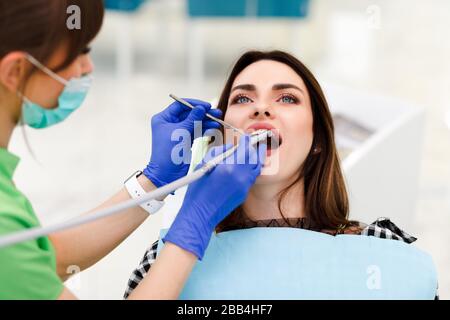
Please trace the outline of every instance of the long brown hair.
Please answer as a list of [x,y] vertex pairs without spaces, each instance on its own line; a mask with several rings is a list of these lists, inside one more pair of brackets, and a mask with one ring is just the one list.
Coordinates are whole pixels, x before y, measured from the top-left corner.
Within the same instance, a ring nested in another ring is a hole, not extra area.
[[[104,10],[103,0],[20,0],[16,1],[6,0],[0,0],[0,59],[10,52],[17,51],[27,52],[43,63],[47,63],[51,56],[62,43],[68,42],[68,53],[64,62],[53,71],[58,71],[70,65],[87,47],[99,31],[103,22]],[[80,14],[81,28],[72,30],[67,27],[67,20],[69,16],[67,10],[72,4],[80,7]]]
[[[235,64],[226,82],[218,103],[218,107],[225,116],[228,106],[228,102],[233,83],[237,76],[248,66],[260,60],[271,60],[280,62],[292,68],[303,80],[309,93],[313,117],[313,146],[298,173],[298,178],[290,185],[280,192],[278,202],[278,207],[284,220],[289,224],[289,220],[284,217],[281,208],[281,202],[289,190],[303,179],[304,185],[305,212],[314,228],[321,229],[339,229],[349,224],[348,218],[349,208],[348,197],[337,151],[334,138],[334,127],[331,114],[326,100],[320,85],[314,76],[304,64],[292,55],[281,51],[249,51],[242,55]],[[231,225],[238,225],[245,216],[241,205],[218,225],[216,232],[224,231]],[[319,153],[314,152],[315,147],[319,148]]]

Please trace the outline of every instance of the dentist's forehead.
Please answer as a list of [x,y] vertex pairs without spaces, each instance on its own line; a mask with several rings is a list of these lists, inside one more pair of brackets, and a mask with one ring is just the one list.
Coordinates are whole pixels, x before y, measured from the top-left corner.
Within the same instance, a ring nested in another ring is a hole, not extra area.
[[285,64],[277,61],[269,60],[261,60],[248,66],[238,75],[233,83],[232,88],[239,85],[248,84],[254,85],[257,90],[270,90],[274,84],[283,83],[290,83],[295,85],[302,89],[306,92],[306,86],[301,78],[292,68]]

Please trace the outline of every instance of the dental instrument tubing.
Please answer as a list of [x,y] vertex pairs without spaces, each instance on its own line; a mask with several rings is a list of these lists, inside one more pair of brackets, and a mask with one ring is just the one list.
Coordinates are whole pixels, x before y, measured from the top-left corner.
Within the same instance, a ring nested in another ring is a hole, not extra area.
[[[221,154],[213,158],[200,168],[190,174],[148,193],[137,199],[131,199],[108,208],[102,209],[95,213],[66,221],[61,223],[46,227],[37,227],[21,231],[15,233],[0,237],[0,248],[6,247],[12,245],[41,237],[57,232],[76,227],[80,225],[85,224],[120,213],[124,210],[134,207],[146,202],[166,195],[180,188],[190,184],[204,176],[222,161],[232,155],[237,150],[238,144]],[[250,142],[253,146],[259,142],[263,141],[272,136],[272,131],[260,130],[252,134]]]

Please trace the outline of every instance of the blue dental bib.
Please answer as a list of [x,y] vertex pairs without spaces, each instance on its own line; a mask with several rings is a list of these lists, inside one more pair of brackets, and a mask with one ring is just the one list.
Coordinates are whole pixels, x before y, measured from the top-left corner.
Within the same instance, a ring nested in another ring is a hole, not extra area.
[[[203,259],[197,262],[181,294],[179,299],[434,299],[437,287],[437,277],[434,265],[430,256],[412,245],[399,241],[359,235],[333,235],[296,228],[256,228],[228,231],[213,235]],[[158,254],[164,244],[160,241],[158,248]]]

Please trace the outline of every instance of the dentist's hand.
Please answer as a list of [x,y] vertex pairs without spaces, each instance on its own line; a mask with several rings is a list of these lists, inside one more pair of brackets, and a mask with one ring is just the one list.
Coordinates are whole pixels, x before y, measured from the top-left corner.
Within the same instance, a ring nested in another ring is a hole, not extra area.
[[[203,135],[207,129],[216,129],[220,128],[220,124],[206,117],[206,113],[219,118],[223,115],[220,109],[212,109],[209,103],[198,100],[186,99],[189,102],[196,108],[191,109],[178,102],[175,102],[161,112],[152,117],[151,123],[152,133],[152,144],[151,159],[148,165],[143,172],[146,177],[151,180],[156,187],[160,187],[164,185],[172,182],[186,175],[188,171],[191,157],[191,150],[194,134],[195,125],[199,125],[201,120],[202,130]],[[172,141],[172,133],[178,129],[183,129],[190,134],[191,140],[186,142],[183,150],[188,151],[177,159],[172,159],[172,154],[175,146],[180,145],[180,141]]]
[[[233,162],[226,160],[219,164],[209,173],[189,186],[182,206],[174,222],[163,240],[164,242],[168,241],[194,254],[201,260],[216,226],[229,214],[245,200],[250,188],[260,174],[265,157],[267,148],[265,144],[261,144],[258,150],[249,144],[249,135],[241,136],[238,149],[234,153]],[[212,148],[204,159],[210,159],[229,149],[233,145],[229,144],[224,146]]]

